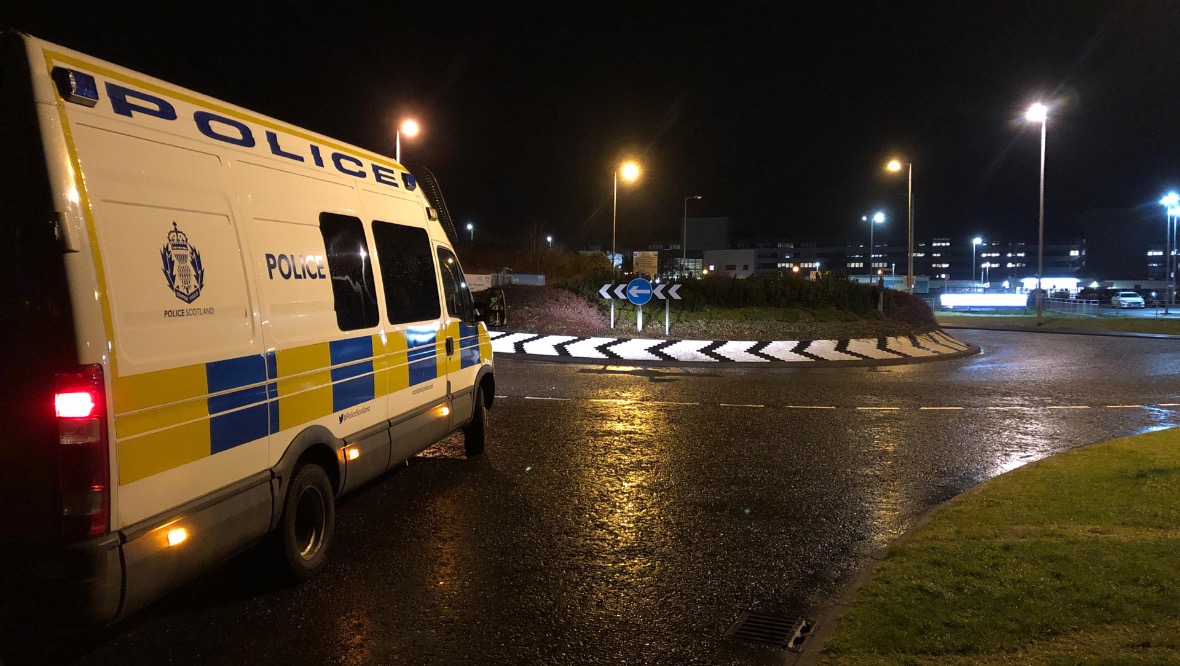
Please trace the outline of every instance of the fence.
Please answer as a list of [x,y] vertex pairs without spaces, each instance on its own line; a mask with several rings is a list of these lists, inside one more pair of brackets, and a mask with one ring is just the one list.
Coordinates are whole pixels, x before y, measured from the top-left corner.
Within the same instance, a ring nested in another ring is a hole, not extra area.
[[1048,298],[1043,301],[1043,309],[1049,311],[1061,314],[1097,316],[1099,312],[1099,300]]

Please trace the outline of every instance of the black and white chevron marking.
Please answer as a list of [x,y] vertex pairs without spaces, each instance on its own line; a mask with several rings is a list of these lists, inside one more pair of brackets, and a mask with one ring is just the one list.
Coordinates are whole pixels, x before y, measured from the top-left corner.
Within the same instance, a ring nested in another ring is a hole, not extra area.
[[576,359],[614,361],[655,361],[721,363],[803,363],[821,361],[867,361],[930,358],[967,351],[970,347],[940,330],[920,335],[857,339],[788,341],[714,341],[639,339],[571,336],[497,332],[493,331],[491,335],[493,352],[497,354],[522,354]]

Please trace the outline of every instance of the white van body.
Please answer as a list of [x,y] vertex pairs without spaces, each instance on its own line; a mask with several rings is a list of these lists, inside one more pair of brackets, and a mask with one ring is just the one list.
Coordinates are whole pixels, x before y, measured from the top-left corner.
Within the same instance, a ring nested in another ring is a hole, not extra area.
[[12,259],[4,270],[5,349],[14,359],[4,376],[4,422],[17,425],[0,433],[0,538],[4,562],[90,623],[103,624],[133,611],[165,591],[282,526],[290,479],[302,467],[319,466],[332,486],[328,503],[457,430],[467,429],[470,454],[482,450],[483,426],[495,392],[491,347],[486,327],[476,316],[449,237],[415,177],[396,161],[25,35],[0,34],[0,116],[7,166],[0,192],[0,227]]

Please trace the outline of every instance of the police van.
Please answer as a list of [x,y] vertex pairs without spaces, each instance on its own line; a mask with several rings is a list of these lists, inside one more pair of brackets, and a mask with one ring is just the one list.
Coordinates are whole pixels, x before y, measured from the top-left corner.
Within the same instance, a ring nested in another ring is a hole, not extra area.
[[0,33],[0,229],[4,351],[0,439],[0,545],[6,593],[52,600],[58,616],[101,624],[120,618],[237,551],[264,540],[274,548],[278,565],[299,580],[323,569],[335,532],[335,500],[459,429],[469,456],[483,451],[495,386],[490,338],[465,283],[454,248],[456,235],[433,177],[416,176],[393,160],[26,35]]

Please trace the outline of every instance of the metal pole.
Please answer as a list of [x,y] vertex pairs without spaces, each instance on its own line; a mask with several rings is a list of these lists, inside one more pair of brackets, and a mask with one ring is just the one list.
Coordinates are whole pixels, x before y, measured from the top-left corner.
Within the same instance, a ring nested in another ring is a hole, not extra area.
[[870,215],[869,219],[870,233],[869,260],[868,259],[869,270],[869,274],[871,277],[873,269],[874,243],[873,239],[875,220]]
[[[1173,218],[1170,206],[1165,206],[1166,218],[1165,233],[1165,278],[1169,281],[1168,288],[1174,292],[1172,281],[1171,257],[1172,233]],[[1169,301],[1172,296],[1171,294],[1165,294],[1163,299],[1164,303],[1164,315],[1169,314]]]
[[671,298],[665,298],[665,336],[669,336],[670,312],[670,302]]
[[907,281],[907,289],[908,293],[913,294],[914,286],[914,271],[913,266],[914,246],[913,205],[912,170],[912,163],[908,163],[908,258]]
[[682,257],[681,272],[683,273],[686,269],[686,231],[687,209],[687,203],[689,197],[684,198],[684,214],[682,220]]
[[974,270],[976,266],[976,249],[977,245],[973,238],[972,243],[972,266],[971,270],[972,290],[973,292],[975,287],[975,283]]
[[400,129],[396,131],[396,137],[395,141],[396,145],[395,150],[395,161],[399,164],[401,163],[400,156]]
[[1042,289],[1043,267],[1044,209],[1046,139],[1047,131],[1047,115],[1042,121],[1041,144],[1039,201],[1038,228],[1038,267],[1036,301],[1036,326],[1043,326],[1043,294]]
[[[610,258],[610,262],[612,266],[612,272],[615,272],[615,250],[617,214],[617,169],[615,169],[613,179],[613,197],[612,220],[612,246]],[[614,330],[615,324],[615,315],[614,298],[611,299],[610,323],[610,328]]]

